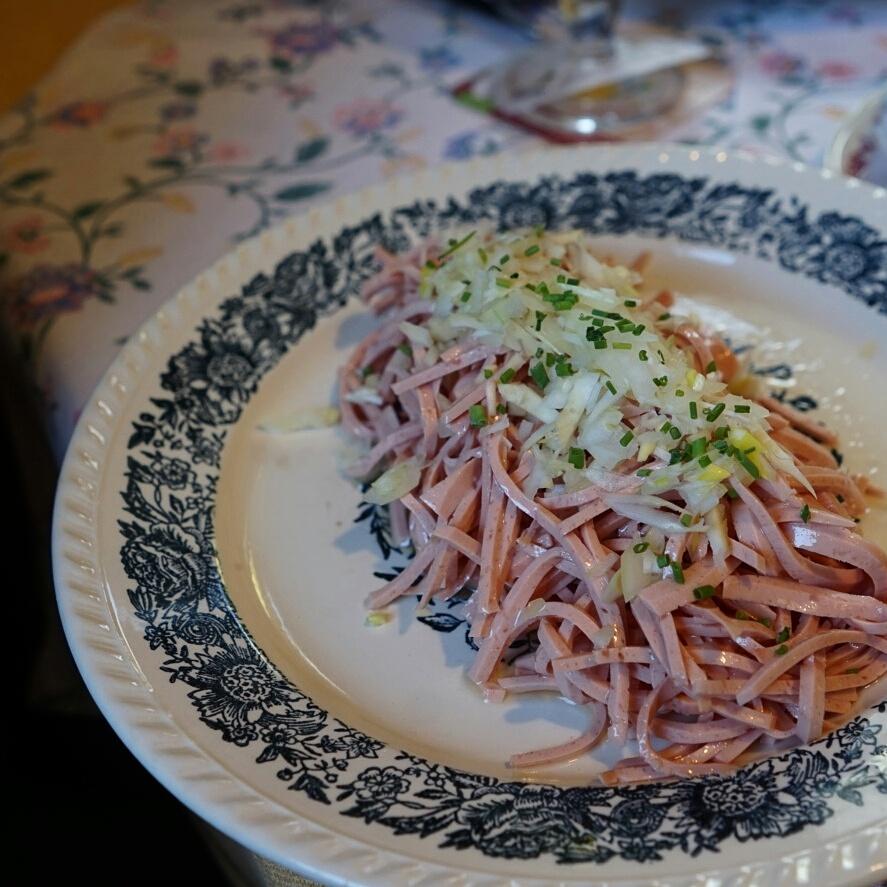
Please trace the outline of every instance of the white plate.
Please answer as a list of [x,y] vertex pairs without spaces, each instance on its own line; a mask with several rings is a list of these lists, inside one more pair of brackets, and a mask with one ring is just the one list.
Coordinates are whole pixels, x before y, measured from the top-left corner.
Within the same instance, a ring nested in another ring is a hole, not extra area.
[[[818,744],[745,768],[735,777],[610,790],[586,784],[615,752],[606,748],[577,767],[553,772],[547,785],[522,785],[502,766],[509,753],[557,741],[581,726],[576,709],[551,701],[485,705],[462,675],[470,655],[458,617],[444,607],[417,623],[405,605],[390,625],[367,629],[361,599],[398,560],[384,561],[370,528],[382,515],[358,512],[360,495],[336,473],[336,430],[280,437],[258,431],[261,420],[296,407],[328,403],[337,366],[370,323],[356,305],[342,306],[371,270],[377,243],[400,249],[431,232],[484,220],[506,227],[539,224],[588,227],[603,250],[625,258],[649,248],[654,278],[707,304],[737,341],[762,343],[755,359],[787,397],[818,409],[840,434],[849,467],[887,476],[883,399],[877,387],[887,374],[887,193],[802,167],[670,146],[606,147],[513,156],[445,168],[371,189],[289,222],[232,253],[182,291],[126,345],[85,409],[61,472],[54,527],[55,576],[62,616],[78,665],[108,720],[146,767],[196,812],[254,851],[326,882],[374,885],[549,883],[676,884],[869,883],[887,866],[887,716],[882,705]],[[866,533],[887,543],[884,513],[866,518]]]

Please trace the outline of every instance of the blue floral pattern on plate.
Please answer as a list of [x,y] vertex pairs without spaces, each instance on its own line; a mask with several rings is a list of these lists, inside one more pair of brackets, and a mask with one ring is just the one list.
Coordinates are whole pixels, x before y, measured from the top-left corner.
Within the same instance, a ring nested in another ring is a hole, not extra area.
[[581,227],[593,234],[638,234],[708,243],[778,262],[785,269],[836,286],[880,312],[887,313],[887,242],[860,220],[830,212],[816,216],[796,199],[783,200],[767,190],[667,174],[644,176],[627,172],[521,182],[503,181],[472,191],[464,200],[422,201],[365,220],[282,260],[271,275],[258,274],[201,324],[197,337],[171,359],[160,381],[162,393],[131,427],[121,558],[130,581],[129,599],[150,648],[164,651],[162,670],[184,686],[202,721],[229,743],[255,750],[257,763],[277,763],[277,776],[291,789],[344,814],[404,834],[438,838],[444,847],[474,848],[491,857],[530,859],[548,853],[561,863],[602,862],[614,857],[645,863],[675,849],[692,855],[715,850],[726,838],[748,841],[789,835],[833,816],[835,802],[862,806],[865,792],[887,793],[887,771],[876,762],[887,754],[881,725],[861,716],[814,745],[745,767],[733,776],[619,788],[528,785],[455,770],[401,751],[376,764],[386,746],[336,720],[281,675],[254,644],[226,594],[214,560],[212,515],[223,439],[266,374],[318,319],[340,308],[375,269],[374,250],[378,243],[396,252],[434,231],[487,220],[502,230],[520,226]]

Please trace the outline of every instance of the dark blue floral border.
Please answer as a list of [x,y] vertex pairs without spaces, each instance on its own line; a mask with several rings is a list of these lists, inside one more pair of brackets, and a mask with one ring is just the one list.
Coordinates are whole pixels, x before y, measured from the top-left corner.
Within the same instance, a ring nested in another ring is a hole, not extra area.
[[131,426],[120,558],[133,585],[127,593],[150,649],[163,651],[162,671],[184,687],[201,720],[227,742],[255,750],[257,763],[272,764],[287,787],[341,812],[402,834],[439,837],[442,846],[478,850],[488,856],[527,859],[550,853],[561,863],[603,862],[613,857],[647,862],[674,848],[695,855],[731,837],[744,841],[791,834],[834,815],[833,800],[862,806],[867,787],[887,795],[887,777],[870,760],[887,752],[881,725],[863,716],[810,747],[744,768],[735,776],[626,788],[568,788],[507,782],[456,770],[392,749],[336,720],[282,676],[252,642],[225,592],[214,558],[212,514],[224,437],[268,371],[323,316],[338,310],[374,270],[373,251],[378,244],[397,252],[437,230],[485,221],[503,230],[523,226],[580,227],[594,234],[637,234],[702,242],[778,262],[784,268],[833,286],[887,314],[887,244],[879,232],[858,219],[828,212],[814,217],[798,199],[780,197],[770,190],[664,173],[646,176],[627,171],[498,183],[443,202],[423,200],[351,226],[283,259],[270,275],[258,274],[200,324],[195,339],[171,358],[160,380],[162,392]]

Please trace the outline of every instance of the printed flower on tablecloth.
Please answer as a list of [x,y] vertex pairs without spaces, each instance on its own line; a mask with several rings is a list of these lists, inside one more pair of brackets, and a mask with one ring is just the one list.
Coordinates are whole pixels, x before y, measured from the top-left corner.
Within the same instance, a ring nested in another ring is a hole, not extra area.
[[208,136],[190,127],[170,127],[156,139],[152,146],[152,154],[166,156],[194,150],[202,145],[208,140]]
[[816,68],[816,73],[821,77],[832,80],[844,80],[856,77],[858,73],[857,67],[847,62],[841,60],[833,59],[820,63]]
[[21,219],[4,230],[0,239],[3,249],[17,253],[31,255],[41,252],[49,246],[50,240],[45,233],[45,221],[39,214],[31,214]]
[[351,102],[340,106],[334,111],[334,121],[336,126],[342,130],[358,138],[370,136],[396,125],[403,117],[403,112],[389,101],[384,99],[359,98]]
[[237,80],[242,75],[256,70],[259,64],[257,59],[249,57],[236,61],[222,56],[211,59],[208,68],[208,75],[210,83],[214,86],[222,86]]
[[172,43],[159,45],[152,49],[148,59],[148,63],[151,67],[167,69],[175,66],[179,60],[179,52],[176,46]]
[[762,54],[758,60],[761,70],[768,75],[780,78],[790,77],[800,72],[803,67],[803,61],[798,57],[779,50],[774,50]]
[[243,144],[233,141],[220,141],[212,144],[207,151],[206,155],[209,160],[219,163],[231,163],[245,159],[249,154],[249,149]]
[[272,31],[264,30],[259,32],[267,39],[272,57],[287,60],[293,60],[303,56],[320,54],[332,50],[339,41],[340,33],[331,23],[322,21],[310,24],[294,22]]
[[57,109],[50,117],[50,124],[59,129],[76,128],[86,128],[103,120],[109,108],[107,102],[82,100],[66,104]]
[[277,87],[277,91],[280,96],[288,101],[290,108],[296,108],[313,98],[315,95],[315,88],[313,84],[305,81],[290,83],[282,83]]
[[160,116],[165,121],[172,121],[186,119],[194,116],[197,111],[197,107],[193,102],[185,101],[175,101],[163,105],[160,109]]
[[44,320],[66,313],[78,311],[86,300],[99,294],[100,290],[97,272],[93,269],[76,263],[61,265],[38,265],[12,281],[5,289],[4,297],[15,324],[22,326],[33,326]]
[[452,68],[458,65],[462,59],[449,47],[443,44],[437,46],[420,48],[419,53],[420,66],[425,70],[433,72],[441,72]]
[[477,156],[484,156],[496,153],[500,150],[500,145],[495,137],[480,130],[470,130],[453,135],[447,140],[443,152],[443,158],[457,160],[467,159]]

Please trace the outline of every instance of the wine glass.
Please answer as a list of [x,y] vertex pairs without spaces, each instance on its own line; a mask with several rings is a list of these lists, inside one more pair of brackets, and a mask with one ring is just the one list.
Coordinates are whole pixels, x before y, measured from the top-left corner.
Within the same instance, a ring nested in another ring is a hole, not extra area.
[[[501,111],[545,128],[576,136],[615,137],[667,112],[681,97],[686,77],[679,64],[665,64],[662,52],[676,52],[674,43],[667,47],[662,38],[648,37],[622,38],[614,34],[621,3],[617,0],[492,0],[497,13],[530,28],[541,41],[507,59],[490,72],[489,97]],[[687,43],[680,58],[687,62],[702,57],[705,50]],[[656,67],[657,51],[664,64]]]

